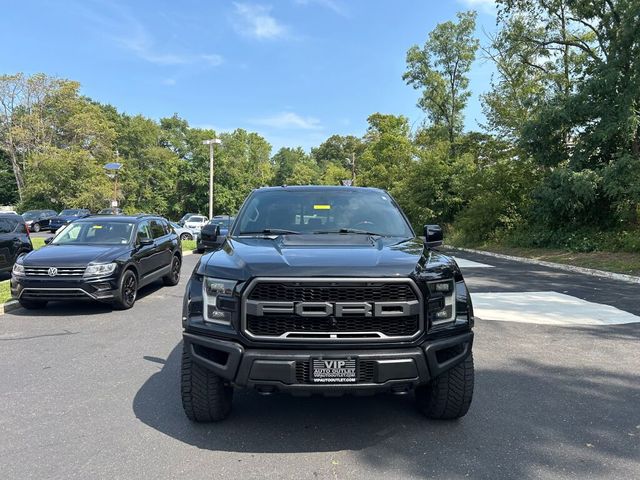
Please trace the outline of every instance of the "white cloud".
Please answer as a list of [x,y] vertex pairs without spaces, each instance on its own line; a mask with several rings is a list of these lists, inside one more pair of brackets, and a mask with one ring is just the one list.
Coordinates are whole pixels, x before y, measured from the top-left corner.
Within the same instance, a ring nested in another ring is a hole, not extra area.
[[275,115],[261,118],[253,119],[250,123],[280,129],[288,129],[315,130],[322,129],[322,125],[318,119],[311,117],[303,117],[293,112],[282,112]]
[[458,2],[463,4],[470,8],[478,10],[484,13],[495,15],[496,11],[496,4],[495,0],[458,0]]
[[271,15],[271,7],[262,5],[243,3],[234,3],[235,11],[235,20],[234,25],[238,33],[262,40],[266,40],[280,38],[287,35],[287,27],[282,24]]
[[167,66],[197,64],[204,64],[210,66],[218,66],[224,61],[220,55],[212,53],[197,53],[183,49],[166,49],[158,46],[156,41],[148,30],[126,7],[113,3],[102,4],[105,10],[100,12],[95,8],[90,10],[84,6],[82,10],[84,14],[94,25],[96,31],[101,33],[117,46],[147,62],[162,66]]
[[167,78],[162,80],[162,84],[168,86],[172,86],[176,85],[177,82],[176,79],[172,78]]
[[300,5],[308,5],[315,4],[328,9],[339,15],[346,16],[348,12],[346,8],[342,3],[335,0],[294,0],[294,3]]

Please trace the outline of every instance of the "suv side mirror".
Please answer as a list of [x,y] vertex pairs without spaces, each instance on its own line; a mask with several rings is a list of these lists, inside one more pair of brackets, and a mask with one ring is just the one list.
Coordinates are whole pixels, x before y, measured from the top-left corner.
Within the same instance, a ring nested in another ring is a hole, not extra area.
[[443,244],[443,235],[441,227],[438,225],[424,225],[424,231],[425,243],[428,248],[432,248],[440,246]]
[[138,243],[141,247],[144,246],[148,246],[153,244],[154,243],[153,239],[152,239],[148,237],[141,237],[138,239]]

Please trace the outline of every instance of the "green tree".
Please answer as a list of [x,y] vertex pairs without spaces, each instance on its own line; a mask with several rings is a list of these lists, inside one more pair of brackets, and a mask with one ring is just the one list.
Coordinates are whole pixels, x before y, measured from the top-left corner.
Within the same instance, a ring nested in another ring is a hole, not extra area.
[[425,111],[432,124],[445,132],[450,143],[453,144],[457,135],[463,130],[463,111],[470,95],[468,75],[480,42],[474,37],[476,13],[471,11],[457,13],[458,23],[450,21],[439,24],[429,34],[428,39],[423,48],[415,45],[408,50],[406,59],[407,69],[403,76],[404,80],[422,93],[418,106]]
[[313,158],[306,154],[301,147],[293,148],[283,147],[271,158],[275,169],[274,180],[274,185],[303,185],[317,183],[319,175],[318,167]]
[[408,119],[403,116],[375,113],[368,117],[369,127],[364,137],[365,149],[358,163],[358,185],[378,187],[389,190],[413,168],[414,147],[411,141]]
[[111,195],[111,184],[104,172],[102,163],[97,161],[89,151],[76,147],[64,149],[52,146],[30,156],[25,178],[28,187],[24,190],[24,196],[22,202],[23,209],[40,208],[51,208],[57,210],[65,208],[88,208],[94,210],[103,208]]

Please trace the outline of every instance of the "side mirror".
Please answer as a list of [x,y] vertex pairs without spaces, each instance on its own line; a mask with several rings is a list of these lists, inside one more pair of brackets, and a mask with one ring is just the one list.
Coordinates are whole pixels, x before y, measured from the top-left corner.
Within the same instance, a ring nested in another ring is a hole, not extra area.
[[138,239],[138,243],[142,248],[142,246],[146,246],[153,245],[154,242],[153,239],[152,239],[148,237],[141,237]]
[[438,225],[424,225],[424,231],[425,243],[428,248],[432,248],[440,246],[443,244],[443,235],[441,227]]
[[53,238],[54,237],[47,237],[49,238],[45,238],[44,241],[45,244],[50,244],[52,242]]
[[221,233],[220,230],[220,225],[217,225],[215,228],[212,241],[217,241],[218,235],[219,237]]

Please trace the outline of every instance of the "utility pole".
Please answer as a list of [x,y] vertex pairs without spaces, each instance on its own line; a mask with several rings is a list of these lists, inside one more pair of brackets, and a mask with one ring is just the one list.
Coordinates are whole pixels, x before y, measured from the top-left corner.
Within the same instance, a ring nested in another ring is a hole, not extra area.
[[352,186],[355,186],[356,175],[355,158],[355,152],[352,152],[351,166],[352,168]]
[[214,138],[209,140],[204,140],[202,143],[205,145],[209,145],[210,160],[209,183],[209,219],[213,218],[214,196],[214,145],[217,144],[219,145],[223,143],[219,138]]

